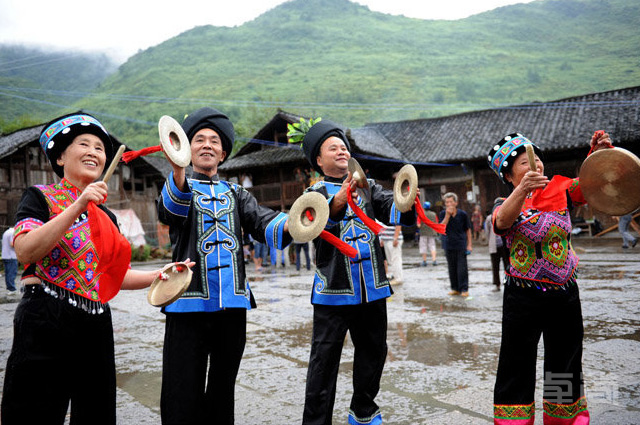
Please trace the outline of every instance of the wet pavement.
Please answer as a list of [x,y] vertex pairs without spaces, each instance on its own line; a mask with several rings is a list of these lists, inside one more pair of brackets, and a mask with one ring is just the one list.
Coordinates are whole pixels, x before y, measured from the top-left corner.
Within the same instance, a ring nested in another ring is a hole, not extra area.
[[[486,246],[477,246],[469,258],[471,296],[467,299],[448,296],[448,277],[443,253],[439,251],[439,266],[419,267],[420,259],[416,248],[407,242],[404,248],[404,283],[394,286],[395,294],[388,301],[388,338],[389,352],[377,400],[387,424],[492,424],[492,396],[500,342],[502,292],[492,292],[489,256]],[[592,239],[585,237],[575,239],[574,246],[581,260],[579,276],[585,331],[583,362],[586,392],[593,424],[640,425],[640,248],[622,251],[619,238]],[[247,344],[236,387],[236,424],[300,424],[304,400],[304,386],[312,325],[310,298],[311,271],[296,272],[294,266],[255,273],[251,264],[247,269],[259,308],[248,312]],[[145,291],[122,291],[112,302],[118,378],[118,424],[160,424],[159,406],[164,315],[147,303]],[[345,424],[350,399],[353,346],[347,337],[342,356],[334,414],[334,424]],[[0,289],[0,380],[1,384],[12,337],[12,317],[19,298]],[[539,350],[536,424],[542,424],[541,395],[543,346],[541,341]],[[154,264],[144,264],[135,268],[156,268]]]

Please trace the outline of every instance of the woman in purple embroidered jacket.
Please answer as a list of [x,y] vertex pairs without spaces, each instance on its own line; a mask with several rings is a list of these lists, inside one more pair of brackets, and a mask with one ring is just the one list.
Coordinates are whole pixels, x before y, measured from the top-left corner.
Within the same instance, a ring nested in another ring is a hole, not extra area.
[[[116,424],[116,390],[113,333],[110,309],[100,294],[100,274],[95,273],[99,260],[88,223],[87,205],[92,201],[116,223],[115,216],[102,205],[107,195],[107,184],[95,181],[101,176],[106,162],[112,157],[112,141],[102,124],[92,116],[78,112],[55,119],[45,126],[40,136],[40,143],[56,174],[63,179],[60,183],[27,188],[18,207],[14,244],[18,260],[26,266],[23,276],[24,294],[15,314],[13,347],[7,364],[2,403],[2,423],[6,425],[19,424],[63,424],[71,401],[71,424]],[[121,289],[138,289],[148,287],[160,271],[136,271],[129,269],[125,275]]]
[[[494,424],[534,425],[535,411],[535,383],[537,348],[541,334],[544,339],[545,358],[544,369],[543,417],[545,425],[585,425],[590,422],[582,380],[582,349],[583,329],[581,307],[576,277],[578,259],[570,245],[571,225],[569,211],[573,204],[584,203],[578,180],[556,176],[551,181],[545,176],[540,150],[521,134],[511,134],[503,139],[491,149],[488,158],[489,167],[513,190],[510,195],[497,201],[493,211],[493,223],[495,234],[504,236],[510,255],[510,264],[507,271],[504,294],[501,349],[494,394]],[[536,172],[530,169],[525,146],[532,144],[536,153]],[[592,141],[593,150],[612,145],[607,134]],[[556,196],[548,196],[555,191]]]

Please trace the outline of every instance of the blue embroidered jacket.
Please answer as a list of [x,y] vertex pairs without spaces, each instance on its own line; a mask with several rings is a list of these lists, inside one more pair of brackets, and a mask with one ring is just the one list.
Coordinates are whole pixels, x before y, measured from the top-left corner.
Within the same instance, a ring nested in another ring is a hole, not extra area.
[[[333,305],[351,305],[365,303],[388,297],[393,293],[385,272],[379,239],[355,214],[348,205],[339,221],[334,221],[330,218],[325,229],[352,246],[358,251],[357,257],[352,259],[341,253],[332,245],[318,237],[314,241],[316,252],[316,270],[311,298],[312,304]],[[366,203],[359,196],[357,204],[369,217],[375,218],[387,225],[399,225],[409,226],[415,224],[416,218],[415,208],[402,214],[397,210],[393,201],[393,193],[369,179],[371,194],[371,201]],[[334,195],[339,191],[344,179],[325,177],[324,181],[319,182],[306,190],[322,193],[331,204]]]
[[173,248],[173,261],[182,261],[190,257],[195,263],[191,285],[180,299],[164,308],[164,312],[211,312],[229,308],[250,308],[256,306],[246,276],[243,257],[242,236],[243,229],[257,240],[282,250],[292,239],[283,230],[287,215],[259,205],[255,197],[239,185],[219,180],[217,175],[212,178],[195,172],[191,179],[187,179],[188,192],[181,192],[174,183],[173,172],[167,178],[157,203],[158,212],[160,221],[170,226],[170,235]]

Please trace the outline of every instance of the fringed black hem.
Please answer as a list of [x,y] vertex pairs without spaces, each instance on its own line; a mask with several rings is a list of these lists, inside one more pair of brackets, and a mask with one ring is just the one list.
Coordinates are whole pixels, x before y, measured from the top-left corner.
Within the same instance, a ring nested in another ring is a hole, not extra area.
[[543,291],[552,290],[566,290],[573,287],[577,286],[577,273],[575,270],[572,275],[565,283],[561,284],[551,283],[519,278],[505,274],[504,285],[513,285],[524,288],[534,288],[539,289]]
[[82,310],[90,314],[103,314],[107,309],[107,304],[104,304],[98,301],[93,301],[78,295],[58,286],[45,281],[41,281],[40,285],[27,285],[30,286],[38,286],[47,294],[53,297],[61,300],[65,300],[72,306]]

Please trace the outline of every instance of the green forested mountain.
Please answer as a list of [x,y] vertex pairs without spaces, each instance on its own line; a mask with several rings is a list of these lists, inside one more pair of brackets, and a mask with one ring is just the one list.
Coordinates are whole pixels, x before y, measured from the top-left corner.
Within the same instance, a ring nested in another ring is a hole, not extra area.
[[117,65],[104,54],[94,54],[78,52],[52,52],[39,49],[9,45],[0,45],[0,133],[6,133],[26,125],[37,124],[49,118],[66,105],[73,105],[82,97],[96,88],[105,78],[116,70]]
[[97,112],[120,139],[132,146],[146,146],[157,141],[156,122],[161,115],[168,114],[179,119],[195,108],[209,104],[226,112],[233,118],[240,136],[250,136],[273,115],[278,107],[301,114],[326,117],[350,126],[358,126],[368,122],[430,117],[489,107],[533,101],[545,101],[587,93],[640,85],[640,2],[624,0],[544,0],[504,7],[457,21],[431,21],[381,14],[347,0],[292,0],[271,10],[252,21],[236,27],[197,27],[134,56],[103,81],[92,95],[76,102],[67,98],[58,102]]

